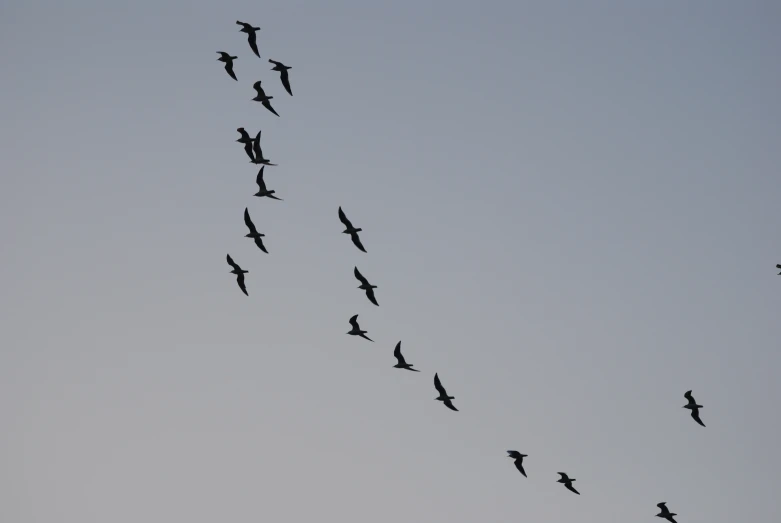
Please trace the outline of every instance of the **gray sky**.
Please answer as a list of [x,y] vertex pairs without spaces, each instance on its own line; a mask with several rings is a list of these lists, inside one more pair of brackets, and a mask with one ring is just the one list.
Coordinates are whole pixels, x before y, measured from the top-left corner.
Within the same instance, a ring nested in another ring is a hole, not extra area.
[[[775,522],[781,478],[780,368],[781,238],[779,232],[781,141],[781,2],[759,1],[320,2],[111,2],[76,0],[69,2],[5,2],[0,9],[1,250],[0,437],[0,520],[16,523],[248,522],[598,522],[655,521],[656,502],[667,501],[680,523]],[[238,127],[263,131],[264,153],[280,167],[266,169],[266,182],[285,202],[253,199],[255,170],[235,141]],[[336,216],[339,204],[360,228],[368,255],[353,248]],[[266,238],[267,256],[244,237],[244,206]],[[224,260],[228,252],[247,270],[248,298],[241,294]],[[261,61],[252,55],[236,19],[258,24]],[[433,372],[456,398],[457,414],[434,401]],[[356,287],[354,264],[377,286],[378,309]],[[291,65],[292,98],[285,93],[267,58]],[[250,101],[261,78],[281,118]],[[702,405],[703,429],[681,407],[688,388]],[[419,375],[394,369],[393,347],[398,340]],[[344,335],[355,313],[376,344]],[[216,60],[218,49],[237,55],[235,83]],[[526,452],[527,479],[519,476],[505,450]],[[555,482],[559,470],[577,479],[578,497]]]

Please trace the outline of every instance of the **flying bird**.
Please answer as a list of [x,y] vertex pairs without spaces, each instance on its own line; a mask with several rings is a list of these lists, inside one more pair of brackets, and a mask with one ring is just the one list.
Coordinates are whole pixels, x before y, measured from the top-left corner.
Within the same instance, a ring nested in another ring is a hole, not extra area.
[[269,59],[269,62],[274,64],[273,70],[280,72],[281,81],[284,87],[288,93],[292,96],[292,92],[289,81],[288,70],[292,68],[285,65],[280,62]]
[[435,372],[434,385],[439,394],[436,400],[441,401],[450,409],[454,411],[458,411],[458,409],[452,404],[451,400],[456,398],[452,396],[448,396],[446,391],[443,386],[442,386],[437,374]]
[[252,50],[257,57],[260,58],[259,52],[257,47],[256,36],[256,32],[260,30],[260,27],[254,27],[250,24],[238,21],[235,23],[242,26],[240,32],[248,33],[248,42]]
[[367,252],[362,244],[358,234],[363,229],[353,227],[350,221],[346,216],[341,207],[339,207],[339,217],[340,221],[344,224],[346,228],[343,232],[345,234],[349,234],[355,246],[360,250],[365,253]]
[[227,256],[227,263],[234,269],[230,272],[235,275],[236,273],[238,286],[242,290],[244,294],[248,296],[248,293],[245,285],[244,274],[248,273],[248,271],[241,269],[233,260],[229,253]]
[[367,331],[361,330],[357,321],[358,313],[350,318],[349,322],[352,328],[347,334],[361,337],[373,342],[373,340],[366,336]]
[[700,408],[703,408],[703,406],[697,404],[692,395],[692,391],[690,390],[683,394],[688,401],[687,405],[684,405],[683,408],[691,409],[691,416],[696,422],[705,427],[705,425],[700,418],[699,411]]
[[378,303],[374,294],[374,289],[378,286],[371,285],[368,281],[359,271],[356,266],[354,269],[354,275],[362,284],[357,288],[364,290],[370,302],[378,306]]
[[277,166],[277,164],[273,164],[267,159],[263,157],[263,153],[260,144],[261,131],[259,131],[256,136],[252,143],[253,153],[253,158],[251,163],[258,164],[273,166]]
[[216,52],[221,55],[217,60],[225,63],[225,69],[229,76],[233,78],[234,80],[238,81],[233,68],[233,60],[237,59],[237,56],[232,56],[225,52]]
[[236,130],[240,133],[240,138],[235,141],[243,144],[245,152],[249,157],[253,164],[255,159],[253,152],[253,140],[244,128],[242,126]]
[[523,467],[523,458],[529,456],[514,450],[507,450],[508,457],[514,459],[514,463],[516,467],[523,476],[528,477]]
[[252,87],[256,90],[257,94],[253,101],[258,101],[262,103],[262,105],[275,115],[279,116],[278,114],[270,104],[269,100],[273,99],[273,96],[267,96],[261,86],[261,82],[260,80],[254,83]]
[[[776,267],[779,269],[781,269],[781,264],[777,264]],[[781,272],[778,274],[781,275]]]
[[660,513],[655,516],[668,520],[672,523],[677,523],[674,518],[677,514],[669,512],[671,511],[666,507],[666,502],[662,502],[657,504],[660,509]]
[[248,212],[248,208],[245,208],[244,217],[244,221],[250,232],[249,234],[245,235],[245,237],[252,238],[261,251],[268,254],[268,252],[263,244],[262,237],[266,235],[258,232],[250,217]]
[[419,370],[411,368],[414,366],[412,364],[408,364],[405,359],[401,353],[401,341],[399,341],[395,347],[394,352],[394,356],[397,360],[397,364],[393,366],[395,368],[404,369],[416,372],[420,372]]
[[558,472],[561,477],[557,482],[564,484],[566,488],[575,493],[579,495],[581,494],[573,487],[572,482],[576,481],[576,479],[572,479],[568,477],[566,473]]
[[282,199],[274,196],[275,190],[268,190],[265,183],[263,178],[265,165],[261,167],[256,178],[256,182],[259,188],[258,192],[253,196],[262,197],[267,197],[273,199],[282,201]]

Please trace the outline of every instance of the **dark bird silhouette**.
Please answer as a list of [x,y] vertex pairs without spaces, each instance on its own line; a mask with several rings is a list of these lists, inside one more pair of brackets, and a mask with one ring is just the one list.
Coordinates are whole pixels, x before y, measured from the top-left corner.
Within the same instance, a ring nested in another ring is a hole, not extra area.
[[248,212],[248,208],[245,208],[244,217],[244,221],[250,232],[249,234],[245,235],[245,237],[252,238],[261,251],[268,254],[268,252],[263,244],[262,237],[266,235],[258,232],[250,217]]
[[367,252],[362,244],[358,234],[363,229],[353,227],[350,221],[346,216],[343,211],[341,207],[339,207],[339,217],[340,221],[344,224],[346,228],[343,232],[345,234],[349,234],[355,246],[360,250],[365,253]]
[[251,163],[258,164],[273,166],[277,166],[277,164],[273,164],[267,159],[263,157],[262,149],[260,145],[261,131],[259,131],[256,136],[252,143],[253,158]]
[[232,56],[225,52],[216,52],[221,55],[217,60],[225,63],[225,69],[229,76],[233,78],[234,80],[238,81],[233,69],[233,60],[237,59],[237,56]]
[[271,96],[267,96],[261,86],[261,82],[260,80],[254,83],[252,87],[256,90],[257,94],[253,101],[257,101],[262,103],[262,105],[275,115],[279,116],[278,114],[271,105],[269,101],[274,98]]
[[442,385],[438,377],[439,376],[435,372],[434,385],[439,394],[439,396],[435,399],[443,402],[445,406],[454,411],[458,411],[458,409],[452,404],[451,400],[456,398],[452,396],[448,396],[446,391]]
[[281,81],[284,87],[288,93],[292,96],[292,92],[289,81],[288,70],[292,68],[285,65],[280,62],[269,59],[269,62],[274,64],[273,70],[280,72]]
[[362,284],[357,288],[364,290],[370,302],[378,306],[378,303],[374,294],[374,289],[378,286],[371,285],[368,281],[359,271],[356,266],[354,269],[354,275]]
[[[776,267],[779,269],[781,269],[781,264],[777,264]],[[781,272],[778,274],[781,275]]]
[[282,201],[282,199],[274,196],[275,190],[268,190],[265,183],[263,178],[265,165],[260,168],[256,178],[256,182],[259,188],[258,192],[253,196],[262,197],[266,197],[277,200]]
[[703,408],[703,406],[697,404],[692,395],[692,391],[690,390],[683,394],[688,401],[687,405],[683,406],[683,408],[691,409],[691,416],[696,422],[705,427],[705,425],[700,418],[699,411],[700,408]]
[[657,504],[660,509],[660,513],[655,516],[668,520],[672,523],[677,523],[674,518],[677,514],[670,512],[666,505],[666,502],[662,502]]
[[259,59],[260,57],[259,52],[257,46],[257,38],[256,32],[260,30],[260,27],[254,27],[250,24],[238,21],[235,23],[242,26],[240,32],[247,33],[249,46]]
[[558,472],[561,477],[557,482],[564,484],[567,489],[568,489],[576,494],[580,495],[580,493],[573,487],[572,482],[577,481],[568,477],[566,473]]
[[229,254],[227,256],[227,263],[234,269],[230,272],[237,275],[237,282],[239,287],[244,294],[248,296],[248,293],[245,285],[244,274],[248,273],[248,271],[241,269],[233,260]]
[[401,353],[401,341],[399,341],[395,347],[394,352],[394,356],[397,360],[397,364],[393,366],[395,368],[404,369],[416,372],[420,372],[418,369],[412,369],[413,365],[406,362],[405,359]]
[[514,459],[514,463],[516,467],[523,476],[528,477],[523,467],[523,458],[529,456],[514,450],[507,450],[508,457]]
[[243,144],[245,152],[253,163],[255,159],[253,152],[253,140],[244,128],[242,126],[236,130],[240,133],[240,138],[235,141]]
[[358,313],[350,318],[349,322],[352,328],[347,334],[361,337],[373,342],[373,340],[366,335],[367,331],[361,330],[357,321]]

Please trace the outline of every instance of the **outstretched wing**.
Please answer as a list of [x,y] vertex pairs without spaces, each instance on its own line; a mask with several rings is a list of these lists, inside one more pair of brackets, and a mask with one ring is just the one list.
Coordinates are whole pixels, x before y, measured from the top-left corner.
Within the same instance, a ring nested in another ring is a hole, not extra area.
[[374,305],[379,306],[374,293],[374,289],[370,288],[366,290],[366,294],[370,302],[372,302]]
[[242,291],[244,294],[248,296],[248,294],[245,283],[244,275],[245,274],[241,272],[237,274],[237,282],[239,287]]
[[576,490],[572,484],[566,484],[565,487],[576,494],[580,495],[580,493]]
[[452,403],[450,399],[444,399],[443,402],[448,408],[454,411],[458,411],[458,410]]
[[274,109],[271,105],[268,99],[266,99],[262,101],[262,105],[275,115],[279,117],[279,115]]
[[265,93],[262,87],[261,86],[262,81],[258,80],[253,84],[253,88],[256,90],[257,94],[261,97],[265,97]]
[[404,366],[406,365],[406,361],[401,353],[401,341],[399,341],[395,347],[394,352],[394,356],[397,360],[398,364]]
[[254,53],[259,59],[260,57],[259,52],[257,46],[256,32],[254,29],[248,32],[248,39],[249,45]]
[[362,251],[366,253],[366,251],[358,235],[358,233],[354,232],[350,234],[352,241],[357,248]]
[[666,502],[661,502],[657,504],[657,507],[659,507],[662,513],[665,514],[669,513],[669,509],[666,506]]
[[258,246],[260,250],[267,254],[268,254],[268,252],[263,243],[262,239],[263,238],[258,236],[254,238],[254,243]]
[[438,373],[435,373],[434,384],[434,385],[436,389],[439,393],[442,396],[446,397],[447,395],[446,391],[442,385],[438,377]]
[[253,234],[257,233],[257,230],[252,221],[248,212],[248,208],[245,208],[244,217],[244,221],[249,230],[251,234]]
[[515,466],[524,477],[528,477],[527,476],[523,467],[522,461],[519,457],[515,462]]
[[245,152],[253,163],[255,162],[255,159],[253,151],[253,143],[252,139],[248,139],[248,141],[244,142],[244,148]]
[[262,130],[259,130],[253,142],[253,150],[256,161],[260,161],[263,157],[262,148],[261,150],[260,141]]
[[358,315],[357,313],[356,315],[352,316],[349,321],[350,325],[356,330],[360,330],[360,328],[357,321]]
[[355,268],[354,266],[354,275],[362,284],[363,285],[370,285],[368,281],[359,271],[356,266]]
[[231,77],[235,80],[238,81],[234,71],[233,68],[233,64],[232,60],[226,61],[225,68],[225,69],[229,75]]
[[346,216],[341,207],[339,207],[339,217],[340,221],[344,224],[346,228],[351,229],[352,225],[348,218]]
[[292,92],[289,81],[288,70],[286,69],[282,69],[280,73],[282,83],[287,92],[292,96]]
[[238,271],[240,271],[242,270],[234,261],[230,255],[229,253],[227,256],[227,263],[232,266],[232,268]]
[[698,407],[694,409],[691,409],[691,417],[699,424],[704,427],[705,427],[705,425],[700,418],[699,411]]
[[266,166],[262,166],[259,171],[256,178],[256,184],[258,185],[260,192],[266,192],[267,188],[263,178],[264,174],[264,167]]

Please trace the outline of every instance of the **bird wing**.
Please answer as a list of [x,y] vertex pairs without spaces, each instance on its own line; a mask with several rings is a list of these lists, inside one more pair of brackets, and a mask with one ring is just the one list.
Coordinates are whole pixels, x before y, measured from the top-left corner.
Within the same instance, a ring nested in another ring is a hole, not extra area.
[[244,219],[244,221],[249,230],[251,234],[253,234],[257,233],[257,230],[252,221],[248,212],[248,208],[245,208]]
[[657,507],[659,507],[662,513],[666,514],[669,513],[669,509],[666,506],[666,502],[661,502],[657,504]]
[[248,33],[248,41],[251,48],[254,53],[259,59],[260,57],[259,52],[257,46],[257,44],[256,31],[253,30]]
[[370,288],[366,290],[366,294],[370,302],[372,302],[374,305],[379,306],[374,293],[374,289]]
[[522,461],[521,461],[519,457],[515,462],[515,465],[516,467],[523,476],[527,477],[527,476],[523,467]]
[[688,399],[689,403],[693,403],[695,402],[693,397],[692,394],[692,390],[688,390],[684,395],[684,397]]
[[360,330],[360,328],[357,321],[358,313],[350,318],[349,322],[353,328],[353,329],[358,330]]
[[237,132],[239,132],[241,136],[239,142],[244,143],[248,141],[251,141],[251,138],[245,128],[241,127],[237,128]]
[[397,360],[399,365],[406,365],[406,361],[401,353],[401,341],[399,341],[395,347],[394,351],[394,355]]
[[565,484],[566,488],[575,493],[579,495],[581,494],[576,490],[572,484]]
[[289,79],[288,71],[287,69],[283,69],[280,73],[281,81],[284,87],[288,93],[292,96],[292,91],[290,86]]
[[262,166],[259,171],[256,178],[256,183],[258,186],[261,192],[266,192],[267,188],[263,178],[264,174],[264,167],[266,166]]
[[370,285],[368,281],[359,271],[356,266],[355,268],[354,266],[354,275],[362,284],[363,285]]
[[781,264],[777,264],[776,267],[777,268],[781,269]]
[[442,385],[438,377],[438,373],[435,373],[434,384],[434,385],[436,389],[440,394],[441,395],[446,397],[447,395],[446,391]]
[[255,237],[254,240],[255,244],[265,253],[268,254],[268,252],[263,243],[262,238],[263,237]]
[[279,115],[274,109],[271,105],[267,98],[263,102],[262,100],[262,105],[266,108],[271,112],[279,117]]
[[253,150],[256,161],[260,161],[263,157],[262,150],[260,144],[260,140],[262,131],[259,130],[253,142]]
[[450,399],[446,399],[442,401],[448,408],[454,411],[458,411],[458,410],[452,403]]
[[705,425],[700,418],[699,411],[699,409],[691,409],[691,417],[699,424],[704,427],[705,427]]
[[559,479],[567,481],[569,479],[566,473],[558,472],[558,474],[562,477]]
[[243,292],[244,294],[248,296],[248,294],[245,283],[244,275],[245,274],[241,272],[237,274],[237,281],[238,285]]
[[339,218],[342,223],[347,227],[345,228],[351,229],[352,225],[348,218],[346,216],[341,207],[339,207]]
[[235,80],[238,81],[234,71],[233,68],[233,64],[231,60],[225,62],[225,69],[229,75],[231,77]]
[[244,142],[244,148],[245,152],[254,164],[255,160],[255,159],[253,151],[253,143],[252,139],[247,140],[249,141]]
[[242,270],[233,260],[231,256],[228,253],[227,258],[227,263],[232,266],[234,270],[240,271]]
[[364,252],[366,252],[366,251],[358,235],[358,233],[351,233],[351,237],[352,241],[357,248]]

